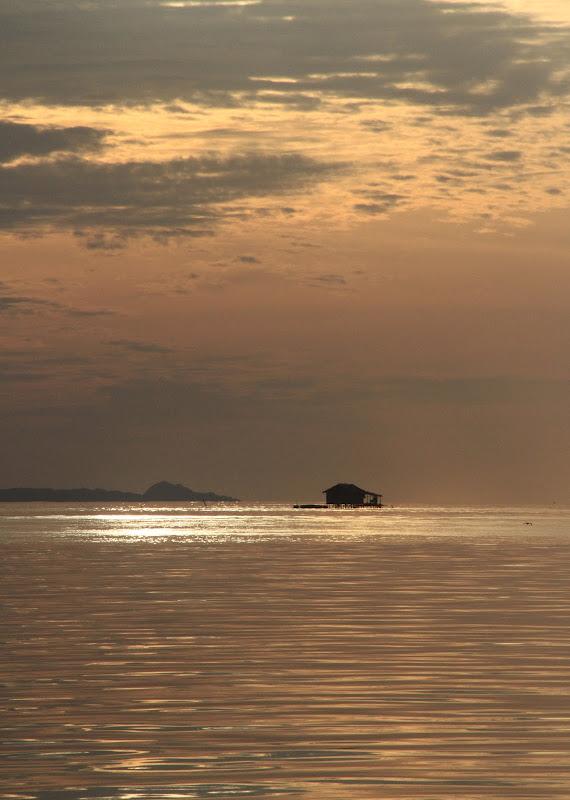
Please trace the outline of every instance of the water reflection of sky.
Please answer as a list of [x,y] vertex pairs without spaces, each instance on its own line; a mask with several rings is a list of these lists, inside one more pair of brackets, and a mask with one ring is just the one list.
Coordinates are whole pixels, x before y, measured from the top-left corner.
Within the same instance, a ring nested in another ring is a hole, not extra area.
[[3,506],[0,521],[3,579],[1,584],[3,655],[0,669],[3,691],[0,706],[5,744],[0,796],[14,800],[191,800],[240,797],[333,800],[510,800],[566,800],[570,775],[567,743],[570,736],[570,649],[568,638],[570,567],[567,511],[532,509],[388,509],[379,513],[332,512],[299,514],[284,506],[173,510],[107,506],[93,508]]

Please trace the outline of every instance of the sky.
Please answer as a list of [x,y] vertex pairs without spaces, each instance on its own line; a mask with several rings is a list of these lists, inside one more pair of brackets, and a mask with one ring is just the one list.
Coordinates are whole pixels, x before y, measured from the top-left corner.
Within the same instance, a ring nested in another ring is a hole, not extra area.
[[570,4],[565,0],[359,0],[0,0],[0,486],[99,486],[139,490],[163,478],[248,499],[318,501],[322,489],[341,480],[384,493],[387,503],[570,503],[570,226],[567,221],[570,192]]

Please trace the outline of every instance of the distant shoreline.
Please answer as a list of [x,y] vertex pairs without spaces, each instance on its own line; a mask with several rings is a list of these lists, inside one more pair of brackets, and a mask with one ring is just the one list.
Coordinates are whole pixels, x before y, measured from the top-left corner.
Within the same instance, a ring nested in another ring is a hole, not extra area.
[[84,502],[88,501],[131,502],[238,502],[237,498],[219,494],[209,491],[205,492],[195,491],[181,484],[174,484],[164,481],[149,487],[144,493],[128,492],[98,488],[92,489],[86,488],[56,489],[50,488],[20,487],[0,489],[0,502]]

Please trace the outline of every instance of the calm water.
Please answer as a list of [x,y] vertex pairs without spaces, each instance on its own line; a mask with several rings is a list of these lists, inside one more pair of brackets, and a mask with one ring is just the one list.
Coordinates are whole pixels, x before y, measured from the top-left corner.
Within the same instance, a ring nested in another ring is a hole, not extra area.
[[204,509],[191,506],[6,505],[0,506],[0,544],[2,548],[2,720],[4,745],[0,797],[21,800],[189,800],[193,798],[297,798],[301,800],[436,800],[570,797],[570,512],[561,510],[387,509],[381,512],[301,512],[278,506]]

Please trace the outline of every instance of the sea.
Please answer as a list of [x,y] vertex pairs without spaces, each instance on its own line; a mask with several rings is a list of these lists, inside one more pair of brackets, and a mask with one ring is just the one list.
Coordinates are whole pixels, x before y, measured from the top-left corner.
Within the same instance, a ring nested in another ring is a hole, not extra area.
[[507,798],[570,799],[570,510],[561,508],[386,508],[382,510],[295,510],[286,504],[193,505],[189,504],[4,504],[0,508],[2,636],[0,719],[2,744],[0,797],[9,800],[174,800],[254,798],[272,800],[501,800]]

